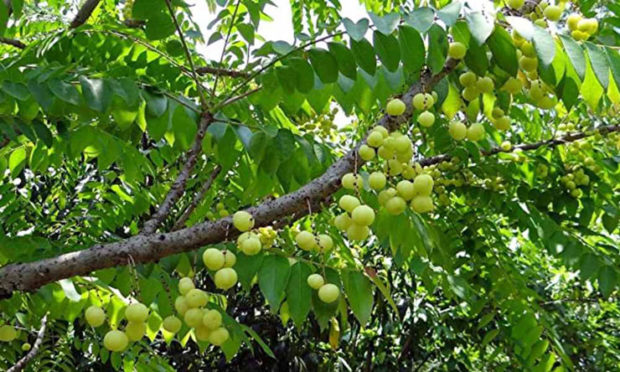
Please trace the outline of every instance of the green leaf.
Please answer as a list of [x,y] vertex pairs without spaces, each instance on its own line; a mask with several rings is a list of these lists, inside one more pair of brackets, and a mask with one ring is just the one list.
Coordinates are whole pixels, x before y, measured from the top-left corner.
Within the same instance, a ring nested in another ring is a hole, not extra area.
[[99,112],[105,112],[111,103],[112,97],[112,91],[109,82],[99,79],[89,79],[83,76],[79,78],[82,89],[82,93],[88,106],[92,109]]
[[260,289],[270,305],[273,312],[277,312],[284,297],[291,271],[288,259],[275,255],[269,255],[265,257],[258,273],[258,281]]
[[23,101],[27,100],[30,96],[29,92],[26,86],[21,83],[17,83],[9,81],[4,81],[2,84],[2,88],[5,92],[13,97],[18,100]]
[[609,67],[608,60],[602,48],[590,42],[585,42],[584,44],[588,53],[591,66],[598,80],[605,90],[609,87]]
[[494,31],[490,36],[487,43],[495,61],[497,61],[498,66],[513,76],[517,75],[519,67],[516,50],[509,33],[503,27],[496,27]]
[[305,59],[297,58],[292,58],[289,63],[290,65],[296,73],[296,77],[295,81],[297,90],[303,93],[307,93],[311,91],[314,86],[314,79],[315,75],[311,65]]
[[448,26],[452,26],[457,20],[460,14],[462,8],[462,4],[461,0],[454,0],[449,4],[442,8],[437,12],[437,16]]
[[275,68],[276,75],[280,84],[284,91],[288,95],[292,95],[295,91],[297,83],[296,84],[297,73],[292,67],[288,66],[279,66]]
[[446,33],[439,25],[435,24],[429,29],[429,45],[427,59],[427,64],[430,68],[432,73],[435,74],[439,73],[443,68],[446,58],[449,44]]
[[343,277],[343,282],[348,301],[354,314],[357,318],[362,326],[365,326],[369,319],[372,311],[374,294],[372,285],[365,275],[357,271],[347,271]]
[[480,11],[475,11],[467,14],[465,18],[472,36],[479,46],[480,45],[484,44],[493,31],[494,29],[494,19],[487,13],[484,14]]
[[486,333],[481,343],[481,346],[485,346],[488,344],[499,334],[500,330],[499,329],[495,329]]
[[603,296],[607,298],[613,291],[616,285],[616,274],[615,270],[612,266],[606,265],[601,268],[598,274],[598,278],[599,288]]
[[524,38],[533,43],[539,59],[543,66],[549,66],[552,62],[554,58],[556,49],[555,48],[555,44],[552,36],[545,30],[537,25],[533,24],[530,20],[520,17],[509,16],[505,18],[513,28]]
[[241,324],[241,328],[249,334],[259,345],[264,352],[269,356],[274,359],[276,359],[275,355],[274,355],[272,350],[269,347],[255,331],[251,328],[243,324]]
[[310,266],[303,262],[299,261],[290,268],[290,277],[286,288],[287,302],[289,306],[289,312],[293,320],[298,327],[300,327],[306,319],[311,307],[312,290],[307,283],[307,278],[313,271]]
[[400,13],[390,13],[383,16],[379,16],[372,12],[369,12],[369,15],[374,25],[379,32],[385,35],[390,35],[397,27],[400,20]]
[[388,303],[392,308],[394,312],[400,320],[400,314],[398,308],[395,303],[391,296],[391,292],[390,290],[377,275],[371,275],[370,278],[375,285],[380,291],[384,297],[388,302]]
[[48,81],[48,86],[54,95],[60,99],[64,101],[74,105],[79,106],[81,102],[81,98],[79,92],[74,86],[70,84],[56,78]]
[[333,55],[326,50],[322,49],[314,48],[309,51],[309,55],[310,61],[314,69],[322,82],[327,83],[331,83],[336,81],[338,77],[338,65],[336,60]]
[[365,38],[360,41],[351,40],[351,49],[355,57],[357,64],[365,71],[371,75],[374,75],[376,71],[376,60],[374,48],[372,46]]
[[409,71],[416,72],[421,70],[424,66],[425,52],[424,54],[425,49],[423,41],[419,33],[413,28],[405,25],[399,26],[399,37],[401,56],[403,62],[403,66]]
[[340,71],[343,75],[352,79],[355,80],[357,76],[355,60],[353,53],[344,45],[340,43],[332,42],[328,44],[329,50],[336,60]]
[[400,50],[398,40],[392,35],[385,35],[377,31],[373,32],[373,42],[375,50],[381,61],[386,68],[390,71],[394,71],[398,68],[400,59]]
[[264,254],[260,254],[252,256],[247,256],[241,252],[237,252],[237,261],[235,265],[235,269],[237,272],[239,281],[244,289],[248,292],[251,288],[251,283],[256,274],[261,266],[264,258]]
[[589,254],[585,254],[581,260],[580,267],[580,276],[584,279],[588,279],[592,277],[598,270],[599,266],[599,262],[595,255]]
[[414,28],[421,33],[425,33],[430,28],[434,21],[435,12],[432,8],[426,7],[420,7],[415,9],[405,17],[405,22]]
[[9,157],[8,165],[11,173],[11,178],[16,178],[24,167],[26,158],[26,151],[25,147],[21,146],[13,151]]
[[586,68],[586,62],[583,51],[579,44],[570,37],[562,34],[559,34],[560,38],[562,41],[565,50],[572,64],[580,79],[583,80],[585,76]]
[[342,22],[349,36],[355,41],[359,41],[363,39],[368,29],[369,25],[368,19],[364,18],[360,19],[355,24],[350,18],[344,18]]
[[70,301],[74,302],[78,302],[81,300],[81,296],[76,290],[73,281],[70,279],[61,279],[58,283],[60,284],[66,296]]
[[181,149],[185,150],[189,149],[194,141],[197,131],[197,125],[195,121],[188,113],[184,106],[178,105],[170,118],[170,122],[169,127],[171,127],[175,136],[175,145],[178,145]]
[[32,123],[33,128],[37,135],[39,139],[41,139],[45,145],[49,148],[52,146],[53,142],[53,136],[51,132],[47,126],[40,121],[37,120]]
[[485,76],[489,65],[486,48],[484,44],[478,45],[471,43],[468,49],[467,53],[465,57],[465,62],[468,67],[479,76]]

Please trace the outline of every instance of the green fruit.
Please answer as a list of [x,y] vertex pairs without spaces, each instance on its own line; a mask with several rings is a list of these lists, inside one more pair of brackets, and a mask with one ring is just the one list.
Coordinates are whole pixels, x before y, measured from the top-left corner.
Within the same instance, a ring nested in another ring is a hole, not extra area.
[[341,181],[342,185],[345,189],[354,190],[357,188],[360,189],[363,187],[363,181],[361,176],[356,174],[351,173],[347,173],[342,177]]
[[346,231],[349,227],[351,225],[352,221],[348,214],[346,212],[335,217],[334,222],[334,224],[338,230],[342,231]]
[[528,72],[534,71],[537,69],[538,65],[538,59],[534,57],[534,58],[524,56],[519,59],[519,64],[522,69]]
[[415,195],[429,196],[432,192],[433,187],[434,183],[433,179],[430,175],[426,174],[422,174],[417,176],[414,180],[413,184],[413,188]]
[[130,322],[145,322],[148,317],[149,313],[148,309],[144,304],[140,303],[133,303],[128,306],[125,311],[125,318]]
[[467,136],[468,140],[473,141],[478,141],[484,138],[485,132],[484,126],[482,124],[478,123],[473,123],[467,130]]
[[420,213],[420,214],[429,212],[433,210],[433,202],[431,197],[429,196],[417,195],[419,196],[414,197],[412,201],[411,202],[411,207],[416,213]]
[[510,119],[508,117],[504,116],[493,121],[493,124],[495,128],[501,131],[506,131],[510,129],[511,125]]
[[595,19],[586,18],[588,19],[583,19],[579,21],[577,26],[578,30],[579,31],[584,32],[590,35],[591,35],[597,32],[598,28],[598,21]]
[[330,283],[326,284],[325,284],[319,288],[318,295],[321,301],[322,301],[326,303],[331,303],[337,300],[340,294],[339,288],[335,285]]
[[370,207],[366,205],[360,205],[354,209],[351,216],[353,223],[358,225],[365,226],[370,226],[374,222],[375,216],[374,210]]
[[217,288],[227,290],[231,288],[236,284],[238,279],[237,274],[235,270],[231,268],[223,268],[216,272],[214,279],[215,284]]
[[582,16],[579,14],[572,14],[567,17],[567,21],[566,22],[568,27],[570,31],[573,31],[578,30],[578,23],[582,20]]
[[423,111],[418,117],[418,122],[421,126],[425,127],[429,127],[433,125],[435,121],[435,117],[434,114],[428,111]]
[[196,308],[205,306],[208,301],[208,296],[206,292],[200,289],[194,289],[191,290],[185,295],[186,303],[189,308]]
[[465,100],[469,101],[473,101],[479,97],[480,93],[476,85],[472,85],[465,88],[462,92],[462,96]]
[[194,334],[197,340],[205,342],[208,341],[211,334],[211,330],[210,330],[205,326],[201,324],[200,324],[194,328]]
[[399,215],[403,213],[405,211],[406,207],[406,202],[403,198],[398,196],[394,196],[385,202],[385,207],[387,211],[387,212],[393,215]]
[[389,136],[389,132],[388,131],[385,127],[381,126],[375,126],[374,128],[373,126],[372,132],[377,132],[382,135],[382,136],[384,139],[388,137]]
[[194,284],[191,278],[185,277],[181,278],[178,285],[179,291],[182,295],[185,295],[190,290],[195,288]]
[[232,220],[233,224],[238,230],[244,232],[249,230],[254,227],[255,221],[253,217],[250,213],[243,211],[239,211],[234,214]]
[[22,351],[26,351],[24,352],[30,351],[32,347],[30,343],[23,343],[21,347]]
[[311,233],[307,231],[301,231],[296,235],[295,240],[298,246],[303,250],[307,251],[311,251],[315,249],[316,247],[316,240],[315,236]]
[[522,45],[520,49],[523,55],[531,58],[536,57],[536,51],[533,44],[529,41],[525,41]]
[[110,351],[117,352],[123,351],[127,346],[129,341],[127,336],[124,332],[117,330],[110,330],[104,337],[103,343],[105,348]]
[[448,56],[452,58],[459,60],[464,58],[467,52],[467,48],[466,47],[463,43],[459,42],[453,42],[449,44]]
[[364,240],[368,237],[370,233],[370,229],[366,226],[362,226],[352,223],[347,230],[347,235],[349,239],[359,241]]
[[219,249],[213,248],[209,248],[204,251],[202,256],[203,262],[208,269],[213,271],[218,270],[224,266],[225,260],[224,254]]
[[392,99],[392,100],[388,102],[386,109],[387,114],[391,116],[399,116],[403,114],[406,110],[406,106],[404,102],[402,100],[398,99]]
[[452,138],[456,140],[462,140],[466,137],[467,131],[467,127],[462,122],[458,121],[452,121],[449,125],[449,133]]
[[389,189],[384,190],[379,193],[378,198],[379,203],[383,206],[388,200],[397,195],[397,190],[393,188],[389,188]]
[[180,296],[175,299],[175,310],[182,316],[184,315],[189,308],[189,307],[185,298],[186,297]]
[[543,13],[545,17],[546,18],[551,21],[558,21],[561,17],[562,13],[562,9],[559,6],[555,5],[551,5],[546,8],[545,9]]
[[146,324],[143,322],[128,322],[125,328],[125,333],[129,341],[135,342],[143,338],[146,332]]
[[[239,247],[244,254],[250,256],[256,255],[260,252],[262,248],[262,244],[259,238],[255,236],[252,236],[248,238],[244,240],[243,240]],[[225,267],[229,267],[231,266],[227,266]]]
[[396,176],[402,173],[403,168],[402,164],[399,160],[395,159],[390,159],[386,164],[386,169],[387,173],[391,176]]
[[208,341],[212,344],[216,346],[220,346],[229,339],[229,333],[225,328],[221,327],[217,329],[213,331],[212,331],[208,339]]
[[163,320],[163,328],[167,331],[171,333],[175,334],[181,329],[182,325],[182,323],[180,319],[175,316],[171,315],[170,315]]
[[395,154],[395,150],[384,145],[380,146],[377,152],[378,156],[384,160],[388,160],[393,158]]
[[104,322],[106,318],[105,312],[101,308],[97,306],[90,306],[85,312],[85,317],[86,321],[89,325],[93,327],[97,327],[101,326]]
[[224,254],[225,260],[224,267],[232,267],[235,265],[236,261],[236,255],[232,252],[228,250],[227,250],[223,252]]
[[205,311],[202,319],[203,325],[210,330],[214,330],[220,327],[222,323],[222,316],[219,311],[213,309]]
[[571,36],[576,40],[580,41],[587,40],[590,36],[589,34],[578,30],[576,30],[571,32]]
[[365,161],[369,161],[372,160],[375,156],[375,150],[371,147],[367,145],[361,145],[358,151],[359,157]]
[[316,290],[323,286],[324,282],[324,281],[323,277],[319,274],[312,274],[308,276],[307,280],[307,284],[312,288]]
[[0,326],[0,342],[10,342],[16,339],[18,335],[18,333],[16,329],[12,326],[8,325],[2,325],[4,326]]
[[403,198],[405,201],[410,200],[414,197],[415,193],[414,186],[412,182],[405,180],[403,180],[398,183],[396,187],[399,196]]
[[477,89],[482,93],[489,93],[493,92],[494,88],[494,84],[493,80],[489,77],[483,77],[479,79],[478,80],[476,84]]
[[475,84],[476,84],[477,80],[476,74],[471,71],[466,71],[468,72],[463,73],[459,76],[459,80],[461,84],[465,87],[471,86]]
[[193,328],[198,326],[202,324],[203,314],[204,314],[204,310],[199,308],[188,309],[184,316],[184,320],[185,322],[188,326]]
[[423,93],[419,93],[414,96],[412,100],[412,104],[414,108],[420,111],[429,109],[433,104],[434,99],[433,101],[432,95],[430,95]]
[[378,131],[374,130],[368,135],[367,140],[367,144],[372,147],[376,148],[380,147],[383,143],[384,139],[383,135]]
[[520,9],[524,4],[525,0],[507,0],[507,5],[513,9]]
[[360,201],[355,197],[350,195],[343,195],[339,201],[339,207],[350,213],[358,206],[360,205]]
[[510,151],[512,148],[512,144],[508,141],[503,141],[500,147],[504,151]]
[[384,188],[386,184],[387,180],[385,174],[382,172],[374,172],[370,174],[368,179],[369,187],[374,190],[380,190]]
[[408,137],[404,135],[401,135],[394,139],[393,145],[394,143],[394,148],[397,152],[401,153],[408,152],[411,148],[412,150],[412,145],[411,141]]
[[510,77],[504,84],[501,89],[511,94],[515,94],[520,92],[522,89],[522,82],[518,78]]
[[494,107],[492,111],[492,117],[496,119],[504,116],[505,113],[504,112],[501,108],[495,107]]
[[328,252],[332,250],[333,246],[333,242],[332,238],[328,235],[324,234],[319,234],[317,238],[318,240],[316,243],[318,247],[321,252]]

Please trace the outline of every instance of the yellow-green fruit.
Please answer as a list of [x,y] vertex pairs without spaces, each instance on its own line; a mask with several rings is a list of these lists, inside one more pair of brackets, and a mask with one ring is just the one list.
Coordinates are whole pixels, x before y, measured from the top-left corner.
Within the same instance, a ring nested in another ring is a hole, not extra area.
[[328,235],[324,234],[319,234],[317,238],[318,240],[316,243],[318,247],[321,252],[328,252],[332,250],[333,246],[333,242],[332,238]]
[[[241,245],[240,243],[240,248],[244,254],[250,256],[258,254],[261,250],[262,248],[262,244],[259,238],[255,236],[252,236],[242,241]],[[225,266],[228,267],[230,266]]]
[[552,108],[555,106],[556,102],[552,97],[545,95],[537,102],[537,106],[541,108],[542,109],[547,110]]
[[146,324],[143,322],[128,322],[125,328],[125,333],[129,341],[135,342],[143,338],[146,332]]
[[180,279],[178,286],[179,290],[179,292],[183,295],[187,294],[190,290],[195,288],[194,284],[191,278],[187,277],[185,277]]
[[467,132],[467,128],[464,123],[463,123],[459,121],[452,121],[449,125],[449,133],[452,138],[456,140],[463,140],[466,136]]
[[12,326],[8,325],[2,325],[4,326],[0,326],[0,342],[10,342],[16,339],[18,335],[18,333],[16,329]]
[[86,321],[89,325],[93,327],[97,327],[101,326],[104,322],[106,318],[105,312],[100,307],[96,306],[90,306],[85,312],[85,317]]
[[471,86],[465,87],[465,89],[463,89],[462,94],[463,98],[468,101],[472,101],[478,98],[480,94],[480,92],[475,84]]
[[504,116],[505,113],[504,112],[501,108],[497,107],[494,107],[492,111],[492,117],[496,119]]
[[184,315],[189,308],[189,307],[185,298],[186,297],[180,296],[175,299],[175,310],[182,316]]
[[205,306],[208,301],[208,297],[207,293],[202,290],[196,288],[191,290],[185,295],[186,303],[189,308],[195,308]]
[[123,351],[127,346],[129,341],[127,336],[124,332],[117,330],[110,330],[104,337],[103,343],[105,348],[110,351],[117,352]]
[[30,343],[23,343],[21,347],[22,351],[26,351],[26,352],[31,350],[32,347]]
[[576,40],[580,41],[587,40],[590,36],[588,33],[577,30],[571,32],[571,36]]
[[387,171],[390,176],[396,176],[400,174],[402,172],[403,168],[402,164],[399,160],[395,159],[391,159],[386,163],[386,167]]
[[220,327],[222,323],[222,316],[219,311],[212,309],[204,312],[204,315],[202,321],[204,326],[205,326],[210,330],[214,330]]
[[410,200],[414,197],[415,193],[413,183],[409,181],[405,180],[403,180],[398,183],[396,187],[399,196],[403,198],[405,201]]
[[524,56],[519,59],[519,61],[520,67],[524,70],[530,72],[536,70],[538,66],[538,62],[537,58],[533,58]]
[[347,230],[347,234],[348,238],[352,240],[356,240],[360,241],[365,239],[369,236],[370,232],[370,229],[366,226],[362,226],[352,223]]
[[198,326],[202,324],[202,320],[204,312],[204,310],[199,308],[188,309],[184,316],[184,320],[185,322],[188,326],[193,328]]
[[144,304],[140,303],[133,303],[128,306],[125,311],[125,318],[130,322],[143,322],[147,319],[149,314],[148,309]]
[[338,287],[334,284],[328,283],[329,284],[325,284],[319,288],[318,295],[321,301],[322,301],[326,303],[331,303],[337,300],[339,296],[340,292]]
[[532,82],[529,92],[530,96],[532,100],[537,101],[541,99],[544,95],[544,87],[541,81],[540,80],[536,80]]
[[466,46],[463,43],[459,42],[453,42],[449,44],[448,56],[454,59],[458,59],[459,60],[464,58],[466,54],[467,50]]
[[481,93],[489,93],[493,92],[494,88],[494,84],[493,80],[489,77],[483,77],[477,80],[476,87]]
[[380,190],[384,188],[386,184],[387,180],[385,174],[382,172],[374,172],[369,175],[368,182],[371,189],[376,190]]
[[435,117],[434,114],[428,111],[424,111],[419,115],[417,120],[420,125],[424,127],[429,127],[433,125],[435,121]]
[[477,79],[476,74],[471,71],[466,71],[468,72],[463,73],[459,76],[459,80],[461,84],[465,87],[471,86],[475,84],[476,84]]
[[484,138],[485,130],[483,125],[479,123],[473,123],[467,130],[467,138],[471,141],[478,141]]
[[415,195],[429,196],[432,192],[433,187],[434,183],[433,179],[430,175],[426,174],[422,174],[415,177],[413,184],[413,188]]
[[432,96],[430,96],[424,93],[418,93],[413,97],[412,101],[412,105],[413,105],[415,109],[420,110],[420,111],[425,110],[431,107],[433,103]]
[[506,81],[502,87],[502,91],[503,90],[511,94],[515,94],[520,92],[522,89],[522,81],[517,78],[511,77]]
[[429,196],[417,195],[419,196],[414,197],[412,201],[411,202],[411,208],[416,212],[421,214],[422,213],[427,213],[433,210],[433,202],[431,197]]
[[386,202],[393,197],[397,195],[397,190],[393,188],[388,188],[388,189],[381,191],[378,196],[378,200],[380,204],[381,205],[385,205]]
[[510,129],[511,125],[510,119],[508,117],[504,116],[493,121],[493,124],[495,128],[501,131],[506,131]]
[[365,226],[369,226],[374,222],[375,216],[374,210],[370,207],[366,205],[360,205],[353,210],[351,217],[354,224]]
[[350,195],[343,195],[339,201],[339,207],[350,213],[358,206],[360,205],[360,201],[355,197]]
[[200,324],[194,328],[194,334],[197,340],[205,342],[208,341],[211,334],[211,330],[210,330],[205,326],[201,324]]
[[167,317],[163,320],[163,328],[167,331],[171,333],[175,334],[180,330],[182,326],[182,322],[181,321],[178,317],[172,315]]
[[388,102],[386,109],[387,114],[393,116],[397,116],[401,115],[405,112],[406,108],[405,104],[402,100],[398,99],[392,99],[392,100]]
[[231,268],[223,268],[216,272],[214,280],[216,287],[220,289],[227,290],[233,287],[237,282],[237,274],[235,270]]
[[562,10],[559,6],[555,5],[551,5],[546,8],[545,9],[543,13],[545,17],[546,18],[551,21],[555,21],[554,22],[559,20],[562,14]]
[[350,226],[352,224],[352,220],[346,212],[335,217],[334,222],[334,224],[338,230],[342,231],[346,231]]
[[582,20],[582,16],[579,14],[572,14],[567,17],[567,22],[566,22],[569,29],[569,30],[573,31],[578,30],[578,22]]
[[412,144],[410,139],[407,136],[401,135],[394,140],[394,148],[397,152],[402,153],[407,152],[412,148]]
[[314,235],[308,231],[301,231],[296,235],[295,240],[298,246],[303,250],[310,251],[315,249],[316,247],[316,240]]
[[236,255],[232,252],[228,250],[227,250],[223,252],[224,254],[225,260],[224,267],[232,267],[235,265],[236,261]]
[[376,148],[380,147],[383,143],[384,142],[384,138],[382,134],[378,131],[374,130],[368,135],[367,142],[367,144],[372,147]]
[[536,51],[533,44],[531,42],[527,41],[525,41],[522,45],[520,49],[523,55],[529,57],[535,57],[536,55]]
[[385,127],[381,126],[375,126],[374,128],[373,126],[372,132],[377,132],[382,135],[382,136],[384,139],[388,137],[389,136],[389,132],[388,131]]
[[372,160],[375,156],[375,150],[371,147],[367,145],[361,145],[358,152],[361,159],[365,160],[363,161],[368,161]]
[[224,343],[229,339],[229,333],[225,328],[221,327],[217,329],[213,331],[212,331],[208,339],[208,341],[212,344],[216,346],[220,346]]
[[360,189],[363,185],[363,181],[361,176],[352,173],[348,173],[343,176],[341,180],[342,186],[346,189],[348,189],[353,190],[357,188]]
[[224,254],[219,249],[213,248],[209,248],[204,251],[202,258],[204,265],[210,270],[214,271],[218,270],[224,266],[225,260]]
[[382,145],[377,151],[378,156],[383,159],[386,160],[392,159],[394,157],[395,151],[393,148],[390,148],[386,146]]
[[500,147],[501,147],[502,150],[506,151],[510,151],[512,148],[512,146],[510,142],[508,141],[503,141]]
[[398,196],[394,196],[385,202],[385,207],[388,213],[392,214],[393,215],[398,215],[403,213],[406,208],[406,202],[403,198]]
[[578,22],[578,26],[577,27],[579,31],[584,32],[590,35],[595,34],[598,29],[598,22],[596,19],[586,18],[588,19],[583,19]]
[[524,4],[525,0],[507,0],[507,5],[513,9],[520,9]]
[[308,276],[307,280],[307,284],[312,288],[316,290],[323,286],[324,285],[324,281],[323,277],[319,274],[312,274]]
[[233,216],[233,225],[240,231],[244,232],[249,230],[253,228],[255,223],[253,216],[249,213],[245,211],[237,211]]

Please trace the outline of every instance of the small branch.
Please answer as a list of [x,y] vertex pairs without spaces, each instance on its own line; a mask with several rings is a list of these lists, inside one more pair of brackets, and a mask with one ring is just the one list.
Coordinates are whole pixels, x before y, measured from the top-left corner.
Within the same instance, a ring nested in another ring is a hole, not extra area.
[[209,177],[203,185],[201,189],[197,192],[192,201],[177,221],[171,231],[176,231],[183,227],[185,223],[191,214],[197,206],[203,199],[208,190],[209,190],[215,179],[219,175],[221,168],[218,164],[213,170]]
[[217,68],[205,66],[196,68],[196,72],[201,75],[209,74],[214,75],[220,76],[224,76],[236,78],[247,78],[249,75],[249,73],[243,71],[221,68]]
[[12,367],[6,371],[9,372],[19,372],[23,370],[27,365],[37,354],[42,344],[46,329],[47,325],[47,319],[48,315],[46,314],[41,320],[41,326],[37,334],[36,340],[31,350]]
[[8,38],[0,37],[0,43],[1,43],[13,46],[20,49],[25,49],[26,47],[26,45],[22,42],[16,39],[12,39]]
[[94,10],[100,2],[100,0],[86,0],[70,24],[70,29],[74,29],[84,24],[92,14]]
[[[232,30],[234,26],[235,19],[237,15],[241,0],[237,0],[237,2],[231,19],[231,23],[227,33],[219,60],[219,64],[221,65],[224,58]],[[220,75],[215,75],[215,80],[212,89],[211,96],[215,98],[217,85]]]
[[232,97],[222,102],[215,107],[214,111],[217,111],[223,107],[224,107],[237,101],[247,97],[257,92],[262,89],[262,87],[258,87],[244,93],[234,97]]
[[146,24],[146,22],[142,20],[128,19],[127,19],[123,21],[123,23],[124,25],[129,28],[141,28],[145,26]]

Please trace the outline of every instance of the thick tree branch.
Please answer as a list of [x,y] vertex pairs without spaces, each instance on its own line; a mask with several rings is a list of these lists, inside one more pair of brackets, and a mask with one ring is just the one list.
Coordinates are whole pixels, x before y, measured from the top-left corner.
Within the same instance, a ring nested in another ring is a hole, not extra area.
[[178,230],[183,227],[185,223],[194,210],[203,199],[205,195],[221,171],[221,168],[218,164],[213,170],[209,177],[198,192],[197,192],[189,206],[185,210],[175,224],[172,230],[174,231]]
[[78,27],[82,25],[89,19],[93,12],[100,2],[100,0],[86,0],[70,24],[70,28],[73,29]]
[[1,43],[13,46],[20,49],[25,49],[26,47],[26,45],[22,42],[16,39],[4,38],[6,37],[0,37],[0,43]]
[[48,315],[46,314],[41,320],[41,326],[37,334],[37,337],[33,346],[31,350],[12,367],[7,370],[7,372],[18,372],[22,371],[33,358],[37,355],[42,344],[46,329],[47,325],[47,319]]

